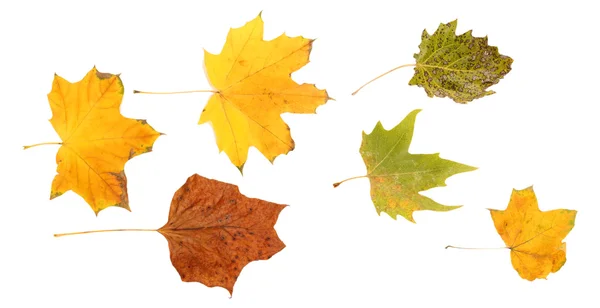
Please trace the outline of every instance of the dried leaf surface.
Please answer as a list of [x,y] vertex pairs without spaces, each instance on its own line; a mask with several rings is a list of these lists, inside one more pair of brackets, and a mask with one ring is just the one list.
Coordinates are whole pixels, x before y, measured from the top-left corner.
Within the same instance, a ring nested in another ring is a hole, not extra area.
[[179,273],[183,281],[198,282],[210,287],[220,286],[232,293],[234,285],[242,269],[251,261],[268,259],[285,247],[284,243],[279,239],[274,227],[279,214],[285,205],[278,204],[252,198],[248,198],[240,193],[237,186],[205,178],[195,174],[176,192],[172,200],[168,222],[158,230],[168,240],[172,263]]
[[415,74],[408,84],[423,87],[429,97],[449,97],[458,103],[466,103],[496,92],[486,89],[500,81],[511,69],[512,59],[507,56],[499,54],[497,47],[488,45],[488,37],[473,37],[471,30],[458,36],[456,34],[457,20],[440,25],[433,35],[429,35],[425,29],[422,34],[422,41],[419,46],[420,52],[414,55],[416,61]]

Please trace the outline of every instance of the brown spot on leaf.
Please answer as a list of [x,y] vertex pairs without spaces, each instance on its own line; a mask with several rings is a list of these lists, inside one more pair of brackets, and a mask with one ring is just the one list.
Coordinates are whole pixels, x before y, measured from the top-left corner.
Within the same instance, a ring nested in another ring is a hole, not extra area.
[[104,73],[97,71],[96,72],[96,76],[100,79],[106,79],[110,78],[115,75],[108,73]]

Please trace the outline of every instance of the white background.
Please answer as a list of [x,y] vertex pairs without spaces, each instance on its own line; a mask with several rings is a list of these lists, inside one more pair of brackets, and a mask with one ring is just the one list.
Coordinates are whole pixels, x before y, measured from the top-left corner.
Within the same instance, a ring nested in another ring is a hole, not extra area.
[[[93,1],[3,1],[0,7],[1,196],[0,201],[0,307],[347,307],[433,307],[437,305],[471,307],[599,307],[597,283],[600,272],[598,181],[598,28],[593,1],[531,2],[436,1],[339,3],[323,1],[164,1]],[[336,99],[319,108],[316,115],[283,115],[296,142],[296,150],[269,163],[255,148],[251,149],[243,178],[224,153],[219,155],[211,125],[196,125],[209,93],[164,96],[132,95],[132,90],[185,90],[210,88],[203,71],[203,48],[218,54],[230,27],[240,27],[263,10],[266,40],[283,33],[316,39],[309,64],[291,76],[298,82],[315,83]],[[167,134],[156,141],[153,152],[136,157],[126,164],[131,213],[119,208],[108,208],[96,216],[82,198],[71,192],[49,202],[50,184],[55,174],[57,145],[21,150],[21,145],[59,140],[48,120],[52,116],[47,99],[54,73],[76,83],[95,65],[101,72],[120,73],[126,90],[121,110],[126,117],[146,119],[157,130]],[[282,211],[275,229],[287,247],[268,261],[253,262],[243,269],[230,300],[227,290],[182,282],[171,264],[166,240],[158,233],[110,233],[54,238],[54,233],[113,228],[157,228],[165,224],[172,195],[194,173],[238,185],[245,195],[291,205]],[[451,177],[446,186],[423,193],[444,204],[464,204],[463,208],[446,213],[416,212],[416,223],[377,214],[370,199],[368,179],[352,180],[333,190],[331,183],[366,172],[359,150],[362,131],[370,132],[379,119],[389,130],[414,108],[424,108],[417,118],[411,153],[441,153],[442,157],[480,168],[476,171]],[[349,94],[367,80],[398,65],[412,62],[424,27],[431,33],[442,23],[458,18],[458,34],[473,28],[475,36],[489,35],[489,43],[514,59],[513,70],[493,88],[498,93],[462,106],[447,99],[429,99],[422,88],[407,86],[413,70],[407,67],[377,81],[354,97]],[[575,229],[568,235],[567,265],[546,280],[525,281],[512,269],[508,250],[444,250],[447,244],[480,247],[503,247],[486,208],[505,209],[512,189],[522,189],[533,184],[543,210],[561,208],[578,209]]]

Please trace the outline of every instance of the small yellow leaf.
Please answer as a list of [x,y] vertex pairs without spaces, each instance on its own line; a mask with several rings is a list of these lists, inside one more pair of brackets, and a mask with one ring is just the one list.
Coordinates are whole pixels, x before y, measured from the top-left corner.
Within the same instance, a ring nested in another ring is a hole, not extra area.
[[225,152],[233,163],[241,170],[246,161],[249,147],[254,145],[271,163],[279,154],[285,154],[294,149],[294,142],[291,137],[289,128],[279,115],[286,112],[297,113],[314,113],[317,107],[325,103],[329,98],[326,90],[320,90],[311,84],[298,84],[291,79],[291,73],[299,69],[308,63],[313,40],[302,37],[289,37],[284,34],[270,41],[263,41],[263,21],[260,15],[240,28],[231,29],[221,53],[214,55],[205,51],[205,67],[209,80],[217,92],[211,96],[200,117],[199,124],[210,122],[214,129],[219,149]]
[[513,190],[509,204],[506,210],[490,210],[497,231],[511,252],[512,265],[522,278],[530,280],[546,278],[549,273],[557,272],[566,262],[566,244],[562,241],[574,226],[576,211],[561,209],[544,212],[540,211],[533,188],[529,187],[523,190]]

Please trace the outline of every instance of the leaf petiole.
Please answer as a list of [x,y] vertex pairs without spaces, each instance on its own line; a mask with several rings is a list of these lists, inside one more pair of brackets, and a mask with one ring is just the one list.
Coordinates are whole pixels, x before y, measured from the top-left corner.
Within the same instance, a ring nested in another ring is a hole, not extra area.
[[352,93],[353,97],[356,94],[363,88],[374,81],[396,70],[404,67],[415,66],[417,65],[414,63],[412,64],[404,64],[394,68],[380,75],[369,81]]
[[363,175],[361,176],[357,176],[345,179],[345,180],[335,183],[333,185],[334,188],[338,187],[338,186],[347,181],[355,179],[364,178],[368,177],[367,175]]
[[215,90],[193,90],[185,91],[165,92],[152,92],[135,90],[132,92],[135,94],[178,94],[197,93],[207,93],[205,92],[212,93],[219,93],[219,91]]
[[457,249],[474,250],[489,250],[506,249],[511,249],[508,247],[502,247],[484,248],[480,248],[466,247],[462,247],[449,245],[445,247],[445,249],[452,248]]
[[135,231],[152,232],[159,231],[156,229],[110,229],[108,230],[100,230],[86,231],[76,232],[66,233],[54,234],[54,237],[60,237],[72,235],[87,234],[93,233],[112,232],[131,231]]
[[39,143],[31,145],[23,146],[24,151],[25,150],[30,148],[42,145],[62,145],[62,142],[42,142],[44,143]]

